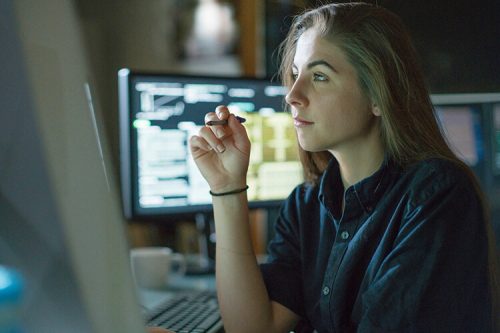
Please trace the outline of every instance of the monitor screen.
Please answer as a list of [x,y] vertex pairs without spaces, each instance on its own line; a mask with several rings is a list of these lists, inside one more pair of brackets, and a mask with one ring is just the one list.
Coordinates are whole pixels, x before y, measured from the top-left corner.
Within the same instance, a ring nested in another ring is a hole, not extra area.
[[245,124],[252,146],[247,182],[249,186],[248,195],[250,208],[278,206],[303,179],[302,169],[298,158],[294,127],[290,115],[284,112],[284,97],[286,90],[281,85],[264,79],[248,78],[231,78],[139,73],[123,68],[119,73],[120,123],[120,152],[123,200],[125,215],[129,218],[161,217],[212,210],[208,185],[199,172],[190,154],[188,143],[189,137],[198,133],[200,127],[204,125],[204,117],[207,112],[214,111],[219,104],[227,105],[231,113],[246,118]]
[[435,109],[437,118],[441,126],[442,131],[451,148],[457,156],[470,166],[485,189],[490,188],[492,177],[497,173],[498,159],[499,144],[498,135],[500,124],[500,114],[499,109],[500,93],[486,93],[484,94],[434,94],[430,96]]
[[451,106],[436,106],[435,110],[444,135],[455,155],[474,168],[482,158],[483,150],[483,141],[480,120],[480,106],[472,105],[453,105]]

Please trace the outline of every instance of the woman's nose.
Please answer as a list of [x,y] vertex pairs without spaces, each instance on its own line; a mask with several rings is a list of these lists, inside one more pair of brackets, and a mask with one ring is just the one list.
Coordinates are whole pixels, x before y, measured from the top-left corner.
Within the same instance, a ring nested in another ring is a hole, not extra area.
[[285,98],[286,103],[294,107],[304,107],[308,105],[308,100],[305,93],[305,90],[302,83],[297,79],[292,86],[286,95]]

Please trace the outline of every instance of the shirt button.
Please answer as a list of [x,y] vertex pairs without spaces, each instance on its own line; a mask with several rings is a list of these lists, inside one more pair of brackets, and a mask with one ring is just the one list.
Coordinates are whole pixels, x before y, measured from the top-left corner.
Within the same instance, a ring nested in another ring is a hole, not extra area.
[[329,294],[330,290],[330,288],[326,286],[325,286],[322,291],[325,296]]
[[341,234],[341,238],[344,240],[347,240],[349,237],[349,233],[347,231],[343,231]]

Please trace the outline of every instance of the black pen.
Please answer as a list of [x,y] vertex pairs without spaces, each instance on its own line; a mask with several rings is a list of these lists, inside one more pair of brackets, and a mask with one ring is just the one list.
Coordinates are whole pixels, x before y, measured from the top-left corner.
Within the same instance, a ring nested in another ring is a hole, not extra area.
[[[228,124],[228,120],[227,119],[225,120],[219,120],[209,121],[204,124],[207,126],[223,125],[227,125]],[[245,118],[237,116],[234,117],[241,123],[243,123],[247,120]]]

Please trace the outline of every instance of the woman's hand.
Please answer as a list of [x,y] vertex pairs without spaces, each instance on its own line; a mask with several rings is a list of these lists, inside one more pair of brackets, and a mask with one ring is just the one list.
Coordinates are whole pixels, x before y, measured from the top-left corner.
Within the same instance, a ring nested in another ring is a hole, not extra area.
[[216,112],[211,112],[206,115],[205,122],[212,120],[228,120],[228,125],[205,126],[200,129],[199,134],[190,138],[190,149],[195,162],[203,176],[207,181],[210,187],[213,192],[223,192],[242,188],[246,186],[246,176],[248,168],[250,152],[250,142],[245,129],[243,125],[231,114],[226,106],[220,106],[216,108]]

